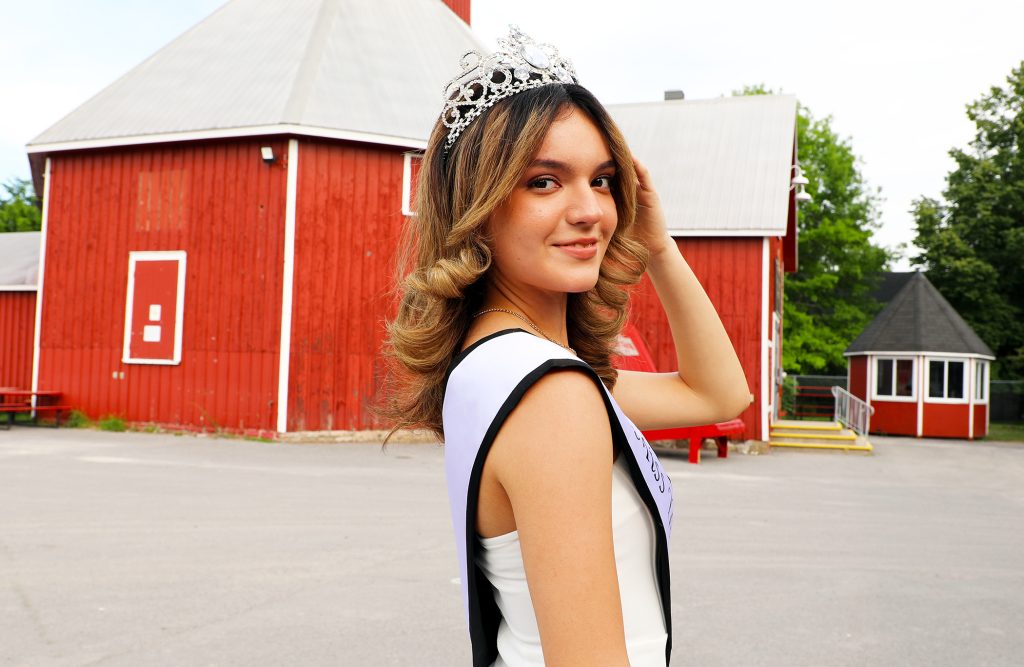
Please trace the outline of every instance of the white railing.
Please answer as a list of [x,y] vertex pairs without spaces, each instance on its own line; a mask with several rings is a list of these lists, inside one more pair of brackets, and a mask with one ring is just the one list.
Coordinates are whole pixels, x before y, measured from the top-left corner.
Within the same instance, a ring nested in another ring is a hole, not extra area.
[[859,435],[868,435],[870,424],[870,418],[874,411],[873,407],[840,387],[832,386],[831,391],[835,401],[835,419],[845,425]]

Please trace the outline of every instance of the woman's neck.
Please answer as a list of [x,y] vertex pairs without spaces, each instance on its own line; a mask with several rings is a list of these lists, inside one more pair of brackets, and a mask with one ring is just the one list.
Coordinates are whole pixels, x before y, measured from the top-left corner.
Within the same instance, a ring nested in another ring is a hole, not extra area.
[[[543,334],[561,345],[568,345],[566,312],[568,299],[566,294],[526,294],[498,286],[491,285],[487,290],[482,303],[476,312],[495,308],[513,311],[523,316],[540,329]],[[502,316],[511,319],[518,319],[513,315],[498,311],[490,314],[494,317]]]

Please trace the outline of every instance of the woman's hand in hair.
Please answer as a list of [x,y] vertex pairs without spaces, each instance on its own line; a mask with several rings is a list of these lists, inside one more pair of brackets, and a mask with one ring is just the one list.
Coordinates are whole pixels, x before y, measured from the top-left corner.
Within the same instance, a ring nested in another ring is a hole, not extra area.
[[638,179],[637,202],[637,215],[635,225],[636,238],[645,244],[649,251],[651,256],[655,257],[667,248],[674,247],[675,243],[668,233],[665,215],[657,192],[654,188],[650,172],[635,156],[633,162]]

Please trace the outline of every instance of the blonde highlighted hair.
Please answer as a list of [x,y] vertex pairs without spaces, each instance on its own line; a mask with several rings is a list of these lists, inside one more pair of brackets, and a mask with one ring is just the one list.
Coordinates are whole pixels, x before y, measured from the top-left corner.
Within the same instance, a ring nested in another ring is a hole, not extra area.
[[611,186],[619,220],[604,257],[595,287],[585,293],[568,293],[567,322],[568,343],[582,360],[591,366],[610,390],[618,377],[610,359],[627,315],[629,295],[626,287],[640,281],[648,259],[646,247],[631,236],[636,214],[636,174],[627,143],[603,106],[583,87],[571,84],[552,84],[519,93],[494,105],[465,129],[446,155],[444,149],[448,129],[439,121],[435,124],[422,162],[416,196],[416,217],[405,227],[399,253],[396,287],[399,298],[397,317],[388,324],[384,351],[388,370],[375,412],[395,425],[388,437],[400,428],[426,428],[443,441],[442,405],[448,368],[459,351],[473,316],[482,303],[492,257],[486,224],[493,211],[507,199],[540,148],[550,126],[570,107],[586,114],[605,136],[617,171]]

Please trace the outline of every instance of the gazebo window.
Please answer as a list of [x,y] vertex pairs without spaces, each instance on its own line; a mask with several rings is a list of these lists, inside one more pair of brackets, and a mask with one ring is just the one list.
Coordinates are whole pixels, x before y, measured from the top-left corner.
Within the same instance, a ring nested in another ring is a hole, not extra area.
[[975,365],[975,374],[974,397],[976,401],[985,402],[987,399],[987,387],[988,363],[979,361]]
[[914,359],[879,358],[876,363],[876,397],[914,397]]
[[929,398],[961,400],[965,398],[965,362],[950,360],[929,360],[928,372]]

